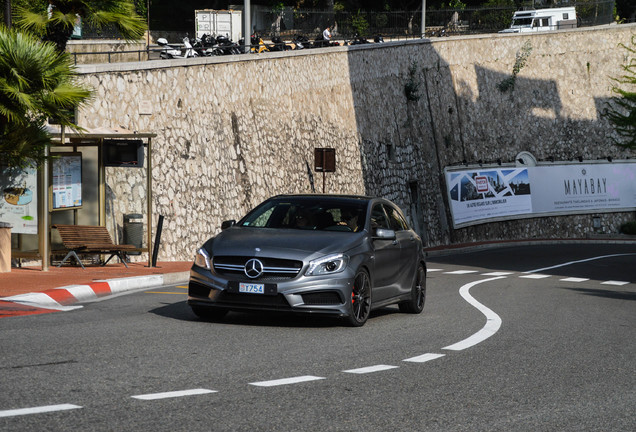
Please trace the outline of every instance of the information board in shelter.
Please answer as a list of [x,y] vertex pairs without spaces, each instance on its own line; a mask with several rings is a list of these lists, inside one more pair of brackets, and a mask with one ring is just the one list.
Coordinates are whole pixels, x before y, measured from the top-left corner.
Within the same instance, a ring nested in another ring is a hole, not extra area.
[[53,160],[51,166],[51,170],[52,178],[51,183],[52,191],[51,202],[53,210],[75,208],[82,206],[82,157],[81,153],[74,153],[70,154],[57,154]]

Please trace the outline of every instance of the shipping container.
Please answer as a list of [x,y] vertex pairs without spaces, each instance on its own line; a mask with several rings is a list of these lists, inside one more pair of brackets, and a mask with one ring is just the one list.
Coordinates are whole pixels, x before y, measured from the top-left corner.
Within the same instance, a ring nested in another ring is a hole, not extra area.
[[226,36],[236,43],[242,38],[242,11],[234,10],[213,10],[207,9],[205,10],[195,10],[195,23],[196,37],[199,38],[205,34],[216,36]]

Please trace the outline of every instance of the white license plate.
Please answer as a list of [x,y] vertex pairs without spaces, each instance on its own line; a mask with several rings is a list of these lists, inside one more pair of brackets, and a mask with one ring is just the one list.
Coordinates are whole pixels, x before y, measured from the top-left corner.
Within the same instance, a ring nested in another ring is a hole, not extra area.
[[264,294],[264,284],[243,283],[239,283],[239,292],[242,293],[263,294]]

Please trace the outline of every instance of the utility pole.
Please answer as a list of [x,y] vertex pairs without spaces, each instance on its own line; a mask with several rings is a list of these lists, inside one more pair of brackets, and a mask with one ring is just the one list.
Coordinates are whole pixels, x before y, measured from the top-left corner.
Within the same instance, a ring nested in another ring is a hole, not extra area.
[[150,57],[150,0],[147,0],[147,9],[146,13],[147,23],[147,43],[146,47],[147,53],[147,58],[149,61]]
[[251,24],[250,20],[251,16],[250,5],[250,0],[245,0],[244,3],[244,12],[243,10],[244,16],[243,18],[244,22],[244,35],[245,53],[250,53],[251,47]]
[[5,0],[5,13],[4,11],[5,19],[5,25],[8,29],[12,27],[12,5],[11,0]]
[[424,38],[425,36],[425,26],[426,26],[425,22],[426,4],[426,0],[423,0],[422,3],[422,10],[421,27],[422,31],[421,33],[421,37]]

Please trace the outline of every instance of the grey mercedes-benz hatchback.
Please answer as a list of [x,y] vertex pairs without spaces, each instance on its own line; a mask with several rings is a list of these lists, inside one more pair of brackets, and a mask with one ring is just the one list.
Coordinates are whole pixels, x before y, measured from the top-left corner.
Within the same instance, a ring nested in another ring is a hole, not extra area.
[[242,311],[263,310],[326,314],[346,318],[350,325],[361,326],[368,320],[370,310],[396,303],[402,312],[419,313],[424,309],[426,293],[426,264],[421,239],[410,227],[399,208],[387,199],[358,196],[332,195],[279,195],[266,200],[237,222],[233,220],[223,222],[221,233],[207,241],[197,252],[191,271],[188,293],[188,303],[196,315],[204,319],[220,319],[230,310]]

